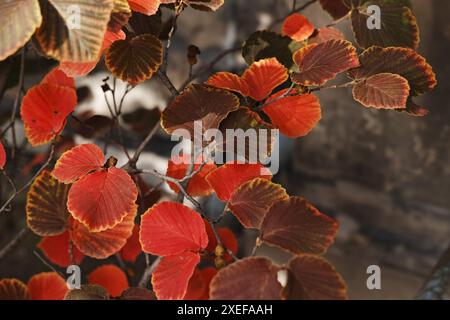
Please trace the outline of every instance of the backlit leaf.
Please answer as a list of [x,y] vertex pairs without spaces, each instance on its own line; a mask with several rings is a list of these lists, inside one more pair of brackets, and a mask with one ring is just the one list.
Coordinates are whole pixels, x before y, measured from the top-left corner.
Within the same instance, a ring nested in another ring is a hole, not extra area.
[[332,265],[322,258],[315,255],[306,254],[294,257],[288,264],[288,279],[286,287],[283,290],[283,295],[286,299],[295,300],[340,300],[347,299],[347,289],[344,281]]
[[27,195],[26,209],[27,223],[31,230],[35,233],[41,236],[51,236],[60,234],[67,229],[67,220],[69,214],[66,205],[69,186],[61,183],[51,176],[50,171],[44,170],[33,182]]
[[159,300],[182,300],[186,293],[189,281],[193,274],[196,266],[200,261],[200,254],[187,251],[177,255],[164,257],[157,267],[152,276],[152,285],[156,295]]
[[135,204],[138,193],[136,185],[126,171],[111,166],[110,168],[92,173],[85,176],[73,184],[69,192],[67,205],[69,211],[75,219],[82,223],[92,232],[98,232],[112,228],[121,222],[124,218],[135,210]]
[[218,72],[212,76],[208,79],[207,84],[215,87],[224,89],[236,92],[244,96],[249,96],[249,89],[246,81],[241,77],[235,74],[228,72]]
[[184,297],[184,300],[209,300],[209,289],[212,279],[217,273],[217,269],[212,267],[208,267],[201,270],[197,269],[195,270],[193,275],[190,280],[188,286],[187,291]]
[[7,158],[5,149],[2,143],[0,141],[0,170],[4,170],[3,169],[6,163],[6,158]]
[[40,273],[31,277],[27,284],[30,294],[31,300],[63,300],[68,290],[66,282],[58,273],[54,272],[43,272],[45,273]]
[[17,279],[2,279],[0,282],[0,300],[30,300],[30,295],[27,286],[21,281]]
[[308,39],[308,44],[317,44],[329,41],[330,40],[345,40],[345,37],[341,31],[335,28],[331,27],[323,27],[318,29],[317,29],[313,35]]
[[161,3],[161,1],[159,0],[128,0],[130,6],[132,10],[149,16],[152,15],[156,14],[158,10]]
[[344,0],[320,0],[320,3],[323,9],[326,11],[336,20],[343,17],[350,12],[350,8],[344,3]]
[[272,264],[270,260],[262,257],[250,257],[238,261],[220,270],[211,282],[210,297],[213,300],[280,300],[282,286],[277,279],[278,267]]
[[13,54],[29,40],[37,28],[41,25],[42,19],[38,0],[14,0],[12,1],[2,1],[0,4],[0,10],[1,14],[0,19],[0,38],[2,39],[0,45],[0,62]]
[[229,201],[233,193],[244,183],[255,178],[261,177],[269,180],[273,177],[268,169],[259,164],[249,164],[227,163],[208,174],[206,178],[209,183],[216,193],[218,198],[223,201]]
[[39,242],[38,247],[44,253],[47,258],[51,263],[59,266],[64,268],[74,263],[76,264],[80,264],[84,257],[84,254],[80,252],[76,246],[72,245],[72,251],[73,261],[71,261],[70,252],[70,242],[72,241],[68,230],[58,235],[45,237]]
[[74,79],[72,77],[66,76],[68,75],[59,68],[57,67],[51,70],[44,78],[41,82],[41,84],[46,84],[44,83],[68,87],[74,89],[76,88]]
[[163,48],[161,41],[151,34],[143,34],[130,39],[115,41],[106,52],[106,57],[105,61],[108,68],[115,76],[122,80],[131,84],[135,85],[151,78],[158,69],[162,62],[163,56],[162,52]]
[[31,88],[27,93],[23,99],[21,109],[21,117],[25,127],[25,133],[29,142],[34,146],[41,145],[47,143],[59,135],[64,128],[66,121],[66,117],[73,112],[77,102],[76,92],[72,88],[51,84],[41,84]]
[[231,112],[238,109],[240,104],[237,96],[227,91],[206,85],[192,84],[184,92],[177,96],[173,102],[165,109],[162,115],[162,125],[166,132],[170,134],[179,129],[187,130],[190,134],[192,140],[194,136],[194,121],[201,121],[203,133],[209,129],[218,129],[221,121]]
[[388,48],[372,47],[362,53],[359,58],[362,65],[358,68],[350,71],[349,74],[355,79],[363,79],[379,73],[390,73],[397,74],[408,80],[411,90],[411,95],[416,96],[430,91],[437,85],[436,77],[431,66],[427,63],[425,59],[412,49],[404,48],[396,48],[392,47]]
[[122,221],[112,228],[98,232],[90,232],[87,227],[72,218],[70,232],[73,243],[83,253],[91,257],[99,259],[104,259],[120,251],[124,246],[132,234],[135,219],[137,211],[137,207],[135,204],[133,208],[125,217]]
[[351,43],[345,40],[329,40],[329,41],[317,44],[312,44],[305,47],[296,52],[293,58],[296,64],[299,68],[299,72],[293,74],[291,78],[295,83],[310,86],[319,86],[335,78],[337,74],[359,66],[356,50]]
[[334,240],[338,227],[338,222],[331,218],[321,213],[314,207],[301,197],[292,197],[287,200],[280,201],[274,204],[267,213],[261,225],[261,239],[268,243],[279,247],[295,254],[308,253],[320,254],[324,253]]
[[[361,48],[368,48],[375,45],[376,46],[387,47],[391,46],[406,47],[416,49],[419,43],[419,31],[415,17],[410,8],[397,3],[391,3],[387,1],[367,1],[365,4],[358,8],[353,9],[351,14],[352,26],[355,37],[358,44]],[[375,28],[369,29],[367,25],[368,22],[367,7],[373,4],[378,5],[381,11],[381,28]]]
[[313,33],[315,28],[313,24],[305,17],[300,14],[296,13],[289,16],[284,22],[282,28],[282,35],[287,36],[298,42],[303,41],[309,38]]
[[114,0],[114,4],[108,25],[107,30],[114,32],[118,32],[126,25],[127,25],[132,14],[130,6],[127,0]]
[[153,206],[142,215],[141,219],[140,240],[143,251],[154,255],[167,256],[176,255],[188,251],[198,252],[206,247],[208,243],[208,237],[206,233],[203,220],[197,212],[181,204],[173,202],[163,202]]
[[52,173],[55,178],[64,183],[72,183],[93,171],[100,170],[105,162],[105,158],[102,150],[96,144],[82,144],[84,145],[79,145],[65,152],[58,160]]
[[109,295],[108,291],[104,288],[98,285],[81,285],[81,289],[75,289],[68,291],[65,297],[64,296],[64,300],[109,300]]
[[321,108],[320,103],[316,96],[312,94],[290,95],[283,97],[287,91],[287,89],[279,92],[273,95],[266,101],[266,105],[262,109],[269,117],[273,125],[280,130],[280,132],[289,137],[294,138],[305,136],[317,125],[321,118]]
[[112,297],[117,297],[121,295],[123,291],[127,289],[129,285],[127,277],[123,270],[116,266],[117,265],[108,264],[98,267],[88,275],[88,280],[90,284],[94,284],[99,285],[106,289]]
[[[35,34],[36,39],[40,49],[46,54],[57,60],[80,63],[95,61],[100,54],[103,39],[112,10],[114,0],[41,0],[40,5],[42,14],[44,17],[43,22]],[[74,19],[73,14],[79,14],[79,19]]]
[[266,214],[273,204],[281,200],[285,200],[289,198],[284,188],[277,184],[275,184],[266,179],[256,178],[258,179],[251,180],[241,185],[233,194],[228,204],[230,210],[246,228],[252,228],[259,229]]
[[353,95],[356,100],[367,107],[372,107],[380,109],[396,109],[406,108],[406,105],[410,90],[410,88],[407,80],[399,75],[388,73],[382,73],[380,74],[374,75],[357,83],[353,89]]
[[139,225],[135,224],[133,228],[131,237],[129,237],[127,241],[120,251],[120,255],[123,260],[132,263],[134,263],[139,255],[142,253],[142,249],[139,240]]

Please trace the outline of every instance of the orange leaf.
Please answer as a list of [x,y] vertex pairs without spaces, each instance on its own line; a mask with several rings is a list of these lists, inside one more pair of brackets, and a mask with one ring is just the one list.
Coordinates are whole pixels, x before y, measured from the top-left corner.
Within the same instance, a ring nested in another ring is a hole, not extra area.
[[186,293],[189,281],[193,274],[196,267],[200,261],[200,257],[199,253],[187,252],[173,256],[164,257],[157,267],[152,276],[152,283],[156,296],[161,300],[182,300]]
[[306,254],[294,257],[288,264],[288,280],[286,286],[283,290],[283,296],[287,299],[312,300],[340,300],[347,299],[347,289],[344,281],[331,264],[321,257],[314,255]]
[[[50,262],[57,265],[61,267],[66,267],[72,264],[69,253],[70,249],[70,236],[68,230],[59,235],[46,237],[45,237],[39,242],[38,246],[43,252]],[[76,246],[72,246],[72,252],[74,259],[75,264],[80,264],[83,259],[84,255],[78,250]]]
[[73,219],[71,221],[71,237],[74,244],[80,251],[89,256],[99,259],[104,259],[120,251],[124,246],[132,234],[132,232],[137,211],[137,207],[135,204],[133,208],[125,217],[122,221],[112,228],[98,232],[90,232],[86,226]]
[[122,248],[120,252],[121,257],[124,261],[128,261],[129,262],[134,263],[139,255],[142,253],[142,249],[139,240],[139,225],[135,224],[133,228],[132,235],[128,239],[124,246]]
[[29,300],[30,296],[28,288],[22,281],[15,279],[2,279],[0,282],[0,300]]
[[188,251],[198,252],[203,249],[208,245],[208,239],[203,220],[199,213],[181,204],[173,202],[162,202],[152,207],[143,214],[141,218],[140,241],[143,251],[154,255],[167,256],[176,255]]
[[136,185],[126,171],[111,166],[110,168],[92,173],[85,176],[73,184],[69,192],[67,205],[69,211],[73,217],[83,224],[92,232],[98,232],[112,228],[121,222],[123,218],[135,210],[135,204],[138,193]]
[[161,1],[159,0],[128,0],[130,6],[132,10],[143,14],[148,16],[156,14],[158,10],[161,3]]
[[282,35],[291,37],[295,41],[300,42],[305,40],[309,38],[313,33],[315,29],[314,24],[310,23],[308,19],[300,14],[296,13],[289,16],[284,22],[282,28]]
[[252,228],[259,229],[264,218],[267,212],[273,204],[281,200],[285,200],[289,198],[286,192],[286,190],[279,185],[271,182],[266,179],[256,178],[241,185],[233,194],[228,204],[230,210],[246,228]]
[[331,218],[321,213],[314,207],[301,197],[292,197],[287,200],[279,201],[272,206],[266,215],[261,226],[261,239],[268,243],[279,247],[295,254],[308,253],[323,254],[333,242],[337,232],[338,226],[338,222]]
[[269,117],[273,125],[279,128],[280,132],[289,137],[294,138],[305,136],[317,125],[321,118],[321,111],[320,104],[316,96],[310,94],[306,94],[282,97],[287,92],[287,88],[275,94],[268,99],[263,110]]
[[72,183],[86,175],[92,171],[100,170],[105,162],[105,158],[101,149],[96,144],[84,144],[75,147],[64,153],[58,160],[52,173],[55,178],[64,183]]
[[56,67],[51,70],[44,78],[41,82],[41,84],[50,84],[62,86],[70,88],[75,89],[75,82],[73,78],[67,76],[65,72],[63,72],[60,68]]
[[21,118],[24,123],[26,136],[30,143],[35,146],[41,145],[47,143],[59,135],[64,128],[66,121],[66,117],[73,112],[77,102],[77,98],[75,90],[71,88],[52,84],[41,84],[31,88],[27,93],[23,99],[21,109]]
[[219,72],[210,77],[206,83],[209,85],[219,88],[228,90],[236,92],[244,96],[248,96],[249,92],[248,86],[245,80],[241,77],[235,74],[227,72]]
[[[216,165],[212,162],[208,162],[201,170],[190,179],[187,187],[187,191],[189,195],[194,197],[199,196],[206,196],[210,195],[213,191],[210,185],[206,180],[206,175],[210,173],[212,170],[216,169]],[[181,179],[185,177],[188,168],[191,161],[191,155],[183,155],[183,157],[176,159],[170,159],[168,163],[168,167],[166,175],[169,177],[177,179]],[[168,182],[169,186],[174,192],[179,193],[180,191],[178,187],[173,182]],[[197,160],[194,166],[194,171],[197,171],[200,167],[200,161]]]
[[228,201],[237,188],[244,183],[255,178],[260,177],[271,180],[272,175],[268,169],[259,164],[249,164],[227,163],[208,174],[206,178],[209,183],[216,193],[218,198],[223,201]]
[[58,273],[54,272],[45,272],[32,276],[28,282],[28,287],[30,294],[31,300],[63,300],[68,290],[67,285],[65,281]]
[[292,75],[293,82],[307,86],[319,86],[336,77],[337,74],[359,66],[356,50],[351,43],[345,40],[331,40],[317,44],[312,44],[302,48],[294,54],[294,61],[299,68],[299,72]]
[[275,58],[271,58],[265,59],[253,63],[243,74],[242,78],[247,84],[250,97],[257,101],[261,101],[268,97],[272,92],[276,88],[285,82],[288,78],[288,70]]
[[210,297],[213,300],[280,300],[281,296],[281,285],[277,279],[278,267],[272,264],[270,260],[262,257],[250,257],[238,261],[220,270],[211,282]]
[[123,291],[130,287],[129,285],[127,277],[123,270],[115,265],[109,264],[98,267],[88,275],[88,280],[90,284],[96,284],[101,286],[105,288],[109,293],[113,297],[117,297],[121,295]]

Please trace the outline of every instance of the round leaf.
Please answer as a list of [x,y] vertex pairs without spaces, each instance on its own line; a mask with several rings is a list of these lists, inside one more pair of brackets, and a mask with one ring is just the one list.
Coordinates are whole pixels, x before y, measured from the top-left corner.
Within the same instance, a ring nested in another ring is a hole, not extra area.
[[282,28],[282,33],[284,36],[288,36],[295,41],[300,42],[305,40],[309,38],[313,33],[315,29],[314,24],[310,23],[308,19],[300,14],[296,13],[289,16],[284,22]]
[[98,267],[88,275],[88,280],[90,284],[95,284],[101,286],[107,290],[111,296],[116,297],[120,296],[124,290],[126,290],[129,286],[128,280],[126,275],[123,270],[115,265],[109,264]]
[[0,282],[0,300],[29,300],[30,296],[28,288],[22,281],[15,279],[2,279]]
[[45,272],[32,276],[28,282],[28,287],[30,294],[31,300],[63,300],[68,290],[67,285],[65,281],[58,273],[54,272]]
[[[83,253],[80,252],[77,247],[71,244],[72,239],[70,237],[69,231],[66,231],[59,235],[45,237],[38,243],[38,248],[42,250],[42,251],[50,262],[64,268],[74,263],[76,264],[80,264],[84,257]],[[72,249],[73,261],[70,256],[70,249]]]

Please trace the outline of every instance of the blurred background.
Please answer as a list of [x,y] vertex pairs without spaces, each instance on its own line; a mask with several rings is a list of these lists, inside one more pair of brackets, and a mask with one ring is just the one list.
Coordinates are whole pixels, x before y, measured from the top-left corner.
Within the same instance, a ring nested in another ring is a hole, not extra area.
[[[450,49],[450,11],[443,0],[413,0],[414,12],[421,30],[420,52],[434,68],[438,79],[437,89],[418,102],[432,110],[426,118],[416,118],[400,113],[367,109],[356,103],[348,89],[330,90],[319,93],[323,116],[322,122],[307,137],[296,140],[283,139],[281,145],[281,168],[275,180],[285,186],[290,195],[303,195],[323,212],[337,218],[341,225],[336,243],[326,255],[348,283],[350,299],[409,299],[414,297],[450,244],[450,89],[448,53]],[[202,53],[197,68],[206,65],[222,51],[240,46],[254,31],[264,29],[292,9],[292,0],[226,0],[224,7],[215,13],[205,13],[188,9],[180,17],[170,56],[168,74],[178,88],[187,79],[189,70],[186,58],[186,48],[192,44],[198,46]],[[0,261],[0,277],[17,277],[25,279],[36,272],[49,270],[32,253],[37,237],[28,235],[8,257]],[[108,75],[101,63],[93,74],[76,82],[82,98],[76,113],[91,112],[108,115],[101,88],[102,80]],[[164,108],[168,92],[156,79],[135,88],[127,99],[125,107],[131,112],[140,108]],[[151,167],[165,172],[166,160],[172,145],[164,133],[160,132],[147,147],[140,163],[142,167]],[[0,249],[24,226],[23,196],[22,202],[0,218]],[[30,52],[27,56],[25,88],[37,83],[50,68],[50,63]],[[239,52],[227,56],[216,65],[213,71],[225,70],[241,72],[246,66]],[[332,20],[316,3],[302,13],[318,27],[328,24]],[[368,265],[380,265],[382,274],[382,290],[371,290],[366,287]],[[255,233],[239,230],[240,255],[248,254],[254,243]],[[8,88],[0,104],[2,117],[9,114],[15,94],[15,88]],[[256,253],[270,256],[281,264],[290,257],[270,247],[260,247]],[[353,39],[348,21],[337,26],[349,39]],[[139,137],[127,136],[127,145],[131,149],[140,143]],[[15,75],[0,68],[0,84]],[[208,207],[213,211],[221,211],[218,202],[208,199]],[[16,163],[18,171],[30,163]],[[9,192],[2,189],[2,203]],[[237,225],[230,217],[224,224]],[[299,6],[307,1],[297,0]],[[273,30],[281,30],[278,24]]]

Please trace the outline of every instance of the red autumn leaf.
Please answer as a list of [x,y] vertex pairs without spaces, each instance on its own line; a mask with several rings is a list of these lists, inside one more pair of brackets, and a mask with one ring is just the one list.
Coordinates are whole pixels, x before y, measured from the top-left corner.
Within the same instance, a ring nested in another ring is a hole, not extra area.
[[98,267],[88,275],[88,283],[93,284],[100,285],[106,289],[112,297],[117,297],[121,295],[123,291],[127,289],[129,285],[127,277],[123,270],[116,266],[117,265],[108,264]]
[[124,246],[132,234],[132,232],[137,211],[137,205],[134,205],[133,209],[124,217],[122,221],[112,228],[98,232],[90,232],[86,226],[71,218],[70,236],[75,246],[84,254],[99,259],[104,259],[120,251]]
[[100,170],[105,162],[105,158],[101,149],[96,144],[84,144],[75,147],[64,153],[58,160],[52,173],[55,178],[64,183],[72,183],[93,171]]
[[22,281],[15,279],[2,279],[0,282],[0,300],[29,300],[30,296],[28,288]]
[[263,110],[269,117],[272,123],[275,127],[279,128],[280,132],[289,137],[294,138],[305,136],[317,125],[321,118],[321,112],[320,103],[316,96],[312,94],[293,95],[280,98],[287,93],[287,89],[279,92],[273,95],[267,100],[266,105]]
[[[238,251],[238,241],[234,233],[227,227],[217,228],[218,234],[225,248],[232,251],[236,255]],[[205,228],[208,235],[209,242],[206,250],[211,253],[214,253],[218,243],[212,228],[210,224],[205,220]],[[234,259],[226,252],[224,256],[226,261],[230,262]]]
[[314,34],[308,39],[308,44],[317,44],[329,41],[330,40],[345,40],[345,37],[341,31],[335,28],[331,27],[324,27],[316,30]]
[[249,96],[249,89],[246,81],[241,77],[235,74],[228,72],[218,72],[212,76],[208,79],[207,84],[215,87],[224,89],[236,92],[244,96]]
[[4,170],[3,169],[6,163],[6,159],[7,157],[5,149],[2,143],[0,141],[0,170]]
[[77,98],[75,90],[71,88],[57,85],[44,83],[33,87],[29,90],[23,99],[21,109],[21,117],[25,127],[25,133],[30,143],[34,146],[42,145],[49,142],[62,132],[66,123],[66,117],[73,112],[77,102]]
[[50,84],[62,86],[70,88],[75,89],[75,83],[74,79],[66,75],[65,71],[64,73],[60,68],[54,68],[47,74],[41,82],[41,84]]
[[228,204],[229,210],[235,215],[242,225],[248,228],[252,228],[259,229],[264,218],[267,212],[273,204],[281,200],[285,200],[289,198],[284,188],[266,179],[257,178],[249,181],[241,185],[233,194]]
[[286,286],[283,290],[283,295],[286,299],[297,300],[342,300],[347,299],[347,289],[344,281],[332,265],[323,258],[315,255],[305,254],[293,258],[288,265],[288,278]]
[[338,227],[338,222],[331,218],[321,213],[314,207],[301,197],[291,197],[287,200],[283,200],[276,203],[270,208],[263,221],[261,227],[261,234],[260,238],[265,242],[279,247],[295,254],[308,253],[321,254],[325,253],[334,240]]
[[132,263],[134,263],[139,255],[142,253],[142,249],[139,240],[139,225],[135,224],[133,228],[132,234],[131,237],[129,237],[127,241],[120,251],[120,255],[123,260]]
[[161,3],[165,3],[168,1],[152,0],[128,0],[130,6],[132,10],[149,16],[152,15],[156,14],[158,10]]
[[115,32],[107,30],[104,37],[103,41],[102,48],[99,55],[97,60],[90,62],[83,63],[79,63],[68,61],[62,61],[58,67],[68,76],[73,77],[79,77],[84,76],[90,73],[97,65],[100,60],[102,55],[104,51],[110,47],[113,42],[120,40],[124,40],[126,37],[125,33],[121,29]]
[[151,254],[163,256],[170,256],[180,254],[189,251],[198,252],[205,248],[208,244],[208,239],[203,220],[199,213],[181,204],[173,202],[162,202],[147,210],[141,217],[140,241],[143,251]]
[[31,277],[27,284],[31,299],[34,300],[63,300],[68,290],[67,285],[65,281],[58,273],[54,272],[43,272],[45,273],[40,273]]
[[70,252],[70,243],[71,239],[68,231],[66,231],[59,235],[45,237],[39,242],[38,246],[43,252],[47,258],[50,262],[64,268],[74,263],[76,264],[80,264],[84,257],[83,253],[80,252],[76,246],[72,245],[72,254],[74,259],[73,263],[71,260],[69,252]]
[[305,17],[301,14],[295,13],[286,18],[283,24],[282,29],[282,35],[291,37],[295,41],[300,42],[305,40],[309,38],[313,33],[315,29],[314,25]]
[[238,261],[220,270],[211,282],[210,297],[213,300],[280,300],[282,287],[277,278],[279,267],[272,264],[270,260],[262,257],[250,257]]
[[212,267],[208,267],[201,270],[197,269],[195,270],[193,275],[190,280],[188,286],[187,291],[184,297],[184,300],[209,300],[209,289],[212,279],[217,273],[217,269]]
[[276,88],[285,82],[288,78],[288,70],[275,58],[269,58],[253,63],[244,73],[242,77],[247,84],[249,89],[249,96],[257,101],[261,101],[268,97],[272,92]]
[[[210,195],[213,191],[209,184],[206,180],[206,176],[212,171],[216,169],[216,165],[211,161],[203,166],[201,170],[190,179],[187,187],[187,191],[189,195],[194,197],[199,196],[206,196]],[[169,177],[177,179],[181,179],[185,177],[188,168],[191,161],[191,155],[184,155],[176,159],[170,159],[168,163],[168,167],[166,175]],[[176,184],[172,182],[168,182],[169,186],[174,192],[179,193],[180,191]],[[201,165],[201,161],[197,159],[194,165],[194,172],[198,171]]]
[[185,252],[177,255],[164,257],[157,267],[152,276],[152,283],[154,292],[159,300],[182,300],[186,293],[189,281],[193,274],[196,267],[200,261],[200,255],[197,253],[189,252]]
[[135,203],[137,198],[138,192],[135,184],[126,171],[113,167],[86,175],[72,185],[68,195],[68,209],[74,218],[86,226],[92,232],[98,232],[112,228],[121,222],[123,218],[135,210]]
[[293,74],[291,78],[295,83],[310,86],[319,86],[335,78],[337,74],[359,66],[356,50],[351,43],[345,40],[329,40],[329,41],[317,44],[311,44],[301,49],[294,54],[294,61],[299,68],[299,72]]
[[353,87],[353,97],[362,104],[367,107],[373,107],[379,109],[406,109],[406,106],[410,90],[410,87],[407,80],[399,75],[388,73],[381,73],[360,81]]
[[260,164],[249,164],[227,163],[208,174],[206,178],[209,183],[216,193],[218,198],[223,201],[229,201],[232,195],[239,186],[244,183],[255,178],[260,177],[265,178],[270,180],[273,177],[269,170]]

